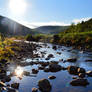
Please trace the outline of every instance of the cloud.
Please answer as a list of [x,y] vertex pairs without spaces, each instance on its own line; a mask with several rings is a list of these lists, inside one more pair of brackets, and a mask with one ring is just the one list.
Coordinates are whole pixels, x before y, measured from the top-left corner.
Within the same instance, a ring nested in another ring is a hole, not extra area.
[[63,22],[59,22],[54,21],[50,22],[34,22],[30,23],[26,22],[19,22],[26,26],[30,28],[36,28],[42,26],[67,26],[71,24],[67,24]]
[[61,22],[52,21],[50,22],[34,22],[28,23],[30,22],[20,21],[19,23],[24,25],[28,27],[33,29],[41,26],[67,26],[71,25],[72,22],[73,23],[77,24],[83,22],[81,21],[86,21],[90,19],[92,17],[86,17],[88,18],[75,19],[73,20],[69,23]]
[[85,22],[86,21],[90,19],[91,19],[91,17],[87,17],[87,18],[75,19],[72,21],[73,23],[77,24],[82,22],[83,20]]

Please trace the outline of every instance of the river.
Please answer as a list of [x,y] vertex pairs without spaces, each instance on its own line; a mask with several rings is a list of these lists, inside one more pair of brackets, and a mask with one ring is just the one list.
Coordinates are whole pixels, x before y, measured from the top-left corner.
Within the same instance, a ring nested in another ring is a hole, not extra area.
[[[92,79],[91,77],[87,77],[86,75],[86,77],[90,83],[90,84],[85,87],[76,86],[72,86],[70,85],[70,81],[74,80],[71,78],[75,75],[70,75],[67,70],[62,70],[58,72],[53,73],[51,72],[47,72],[49,73],[42,71],[44,70],[39,70],[38,74],[37,74],[34,76],[23,76],[21,80],[15,76],[13,76],[11,77],[11,81],[6,84],[10,84],[16,82],[20,83],[19,88],[19,92],[31,92],[32,88],[34,87],[38,88],[37,84],[39,80],[44,78],[48,79],[50,82],[52,86],[52,88],[51,92],[92,92]],[[47,43],[46,45],[48,46],[46,46],[42,43],[37,43],[35,44],[39,44],[43,47],[42,48],[38,48],[36,52],[33,53],[37,53],[41,54],[41,52],[46,52],[45,57],[41,58],[37,58],[33,59],[29,58],[24,58],[24,60],[20,62],[25,62],[40,61],[44,62],[49,61],[49,62],[54,61],[58,61],[60,65],[66,67],[70,65],[74,65],[80,67],[85,68],[86,71],[91,70],[92,70],[92,62],[87,62],[84,60],[91,59],[92,59],[92,53],[90,52],[86,52],[85,50],[85,52],[78,50],[72,49],[72,47],[68,47],[56,45],[58,49],[56,50],[52,49],[52,46],[54,45]],[[31,75],[32,68],[33,68],[37,69],[39,65],[27,65],[29,66],[20,67],[25,71],[31,72],[30,73]],[[77,58],[77,61],[74,63],[66,62],[62,62],[61,59],[63,59],[63,61],[67,60],[69,58]],[[52,58],[49,60],[45,60],[45,59],[49,54],[53,54],[54,56],[54,58]],[[52,80],[49,80],[48,77],[49,76],[51,76],[52,75],[56,76],[56,79]],[[8,74],[10,71],[7,72],[7,73]],[[13,67],[12,65],[11,67]],[[40,92],[39,90],[38,92]],[[60,53],[62,54],[59,54]]]

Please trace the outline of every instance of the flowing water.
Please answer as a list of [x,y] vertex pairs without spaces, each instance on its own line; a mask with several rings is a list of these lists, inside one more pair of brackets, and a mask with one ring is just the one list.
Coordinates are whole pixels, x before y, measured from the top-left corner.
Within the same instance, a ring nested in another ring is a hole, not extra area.
[[[10,83],[16,82],[20,83],[19,90],[19,92],[31,92],[32,88],[34,87],[38,88],[37,84],[39,80],[44,78],[48,79],[50,82],[52,86],[52,88],[51,92],[92,92],[92,79],[91,77],[87,77],[88,80],[90,84],[88,86],[84,87],[76,86],[72,86],[68,83],[74,79],[72,79],[73,75],[70,75],[67,70],[62,70],[58,72],[53,73],[49,72],[47,73],[42,70],[39,70],[38,74],[34,76],[23,76],[23,78],[21,80],[15,76],[12,77],[10,82],[6,84],[12,84]],[[53,44],[47,44],[47,46],[46,46],[42,43],[36,43],[39,44],[43,47],[42,48],[38,48],[37,52],[33,52],[36,53],[37,53],[41,54],[39,53],[44,52],[46,53],[44,58],[37,58],[33,59],[29,58],[25,58],[23,62],[40,61],[44,62],[49,61],[49,62],[52,61],[58,61],[60,65],[66,67],[70,65],[73,65],[85,68],[86,71],[91,70],[92,70],[92,62],[87,62],[84,60],[91,59],[92,57],[92,53],[90,52],[83,52],[78,50],[72,49],[72,47],[58,46],[57,44],[57,50],[52,49]],[[39,65],[27,65],[29,66],[22,67],[22,69],[31,73],[32,68],[33,68],[37,69]],[[66,62],[62,62],[61,59],[66,60],[69,58],[75,58],[73,57],[77,58],[77,62],[73,63]],[[54,56],[54,58],[52,58],[49,60],[45,60],[45,59],[49,54],[53,54]],[[51,76],[52,75],[56,76],[56,79],[52,80],[49,80],[48,77],[49,76]],[[56,53],[58,52],[62,53],[60,54]],[[39,90],[38,92],[40,92]],[[9,71],[8,72],[9,74]]]

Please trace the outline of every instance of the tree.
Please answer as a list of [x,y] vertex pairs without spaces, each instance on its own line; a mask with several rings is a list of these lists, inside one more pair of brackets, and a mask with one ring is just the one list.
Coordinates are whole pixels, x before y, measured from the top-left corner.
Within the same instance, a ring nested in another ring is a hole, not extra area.
[[26,37],[26,40],[29,41],[34,41],[34,39],[32,35],[30,34],[29,33]]
[[54,35],[53,37],[53,41],[54,43],[58,43],[60,39],[59,35]]

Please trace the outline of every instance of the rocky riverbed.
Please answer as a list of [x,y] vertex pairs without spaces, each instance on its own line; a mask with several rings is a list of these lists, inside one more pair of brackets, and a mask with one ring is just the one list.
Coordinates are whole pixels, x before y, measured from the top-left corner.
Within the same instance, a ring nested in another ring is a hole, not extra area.
[[[0,78],[1,82],[0,83],[0,87],[3,92],[44,92],[91,92],[92,90],[92,53],[90,52],[82,51],[71,48],[73,47],[68,47],[56,45],[49,44],[47,43],[25,42],[21,42],[17,41],[19,42],[18,44],[14,44],[15,46],[19,46],[20,50],[14,52],[16,52],[15,56],[11,58],[11,62],[6,62],[8,61],[3,60],[2,61],[0,65]],[[2,63],[4,61],[5,61],[5,64]]]

